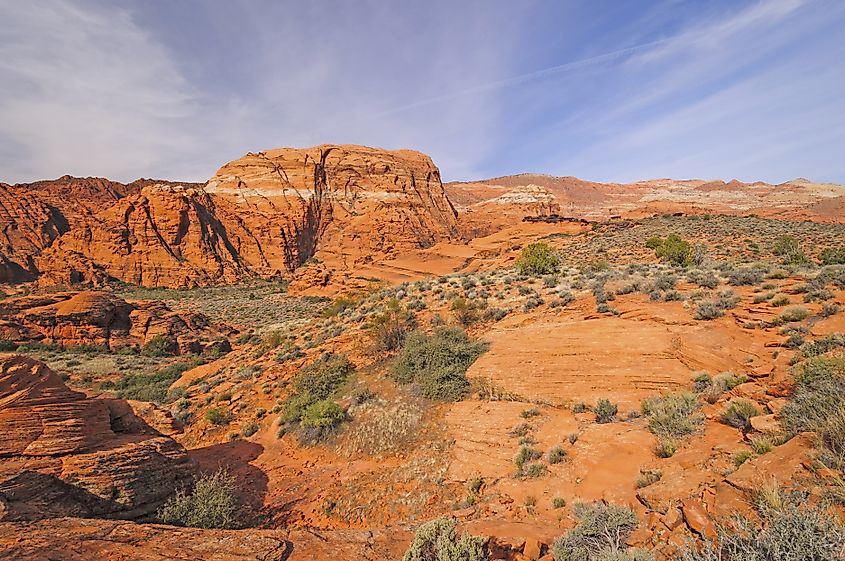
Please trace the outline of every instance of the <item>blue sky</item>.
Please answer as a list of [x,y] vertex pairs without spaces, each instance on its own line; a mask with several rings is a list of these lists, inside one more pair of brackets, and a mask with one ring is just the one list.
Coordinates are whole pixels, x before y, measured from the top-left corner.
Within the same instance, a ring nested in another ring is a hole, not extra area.
[[530,171],[605,181],[630,181],[654,177],[743,179],[779,182],[796,177],[845,183],[845,4],[842,0],[686,1],[409,1],[321,0],[317,2],[160,0],[117,1],[77,0],[0,0],[0,181],[17,182],[70,174],[102,176],[127,181],[141,176],[204,181],[224,163],[247,152],[277,147],[349,142],[389,148],[414,148],[432,156],[446,180],[473,179]]

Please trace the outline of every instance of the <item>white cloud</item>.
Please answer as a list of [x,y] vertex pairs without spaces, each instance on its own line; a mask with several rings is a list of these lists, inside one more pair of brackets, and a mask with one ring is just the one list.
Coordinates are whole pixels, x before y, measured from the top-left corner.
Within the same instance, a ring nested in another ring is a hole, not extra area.
[[[93,11],[63,0],[25,2],[4,3],[0,33],[0,145],[5,153],[0,180],[19,181],[70,174],[82,175],[95,174],[126,180],[149,174],[163,159],[163,153],[174,156],[196,148],[197,141],[186,129],[191,117],[195,116],[194,94],[163,50],[132,22],[128,13],[114,6],[104,5]],[[190,175],[190,164],[180,170]],[[179,165],[170,170],[180,171]]]

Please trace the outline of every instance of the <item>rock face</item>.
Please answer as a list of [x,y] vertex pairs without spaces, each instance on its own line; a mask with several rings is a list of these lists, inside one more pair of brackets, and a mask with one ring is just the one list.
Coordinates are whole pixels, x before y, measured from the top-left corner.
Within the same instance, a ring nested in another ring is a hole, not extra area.
[[189,481],[193,464],[182,446],[151,428],[139,418],[128,421],[125,402],[117,400],[91,399],[67,388],[58,375],[38,361],[18,355],[8,355],[0,360],[0,518],[7,520],[27,520],[59,516],[136,517],[152,512],[179,486]]
[[39,342],[57,344],[63,346],[96,345],[114,349],[127,346],[142,346],[154,337],[160,336],[177,343],[182,352],[201,352],[205,346],[220,344],[225,334],[202,315],[190,312],[174,312],[161,302],[128,302],[111,293],[86,291],[58,293],[42,296],[28,296],[0,301],[0,339],[17,343]]
[[59,237],[35,262],[44,284],[100,283],[116,279],[138,285],[180,287],[233,283],[257,276],[268,278],[294,271],[319,251],[321,259],[346,270],[360,263],[395,256],[405,250],[425,248],[457,236],[457,214],[445,194],[437,168],[428,157],[413,151],[388,151],[356,146],[321,146],[308,149],[282,149],[247,155],[222,167],[204,188],[156,184],[144,186],[138,194],[125,197],[97,215],[96,219]]
[[97,212],[138,189],[136,185],[125,185],[100,178],[77,178],[65,176],[58,179],[11,186],[0,182],[0,282],[15,282],[31,280],[39,273],[33,258],[61,235],[84,223]]
[[[82,282],[100,283],[115,279],[138,285],[186,287],[216,283],[229,283],[250,277],[253,270],[266,272],[268,267],[260,248],[241,219],[223,204],[219,206],[203,189],[169,185],[155,185],[143,188],[139,194],[125,198],[96,216],[96,220],[61,237],[37,259],[37,264],[44,284],[72,284]],[[248,262],[241,254],[255,257]]]
[[310,259],[318,249],[328,258],[347,264],[362,260],[394,255],[403,250],[429,247],[439,241],[454,238],[457,232],[457,215],[444,190],[438,170],[428,156],[409,150],[389,151],[350,145],[323,145],[307,149],[279,149],[247,155],[222,167],[208,183],[206,191],[237,201],[243,213],[267,225],[255,231],[257,237],[278,242],[262,244],[270,248],[267,258],[291,271]]

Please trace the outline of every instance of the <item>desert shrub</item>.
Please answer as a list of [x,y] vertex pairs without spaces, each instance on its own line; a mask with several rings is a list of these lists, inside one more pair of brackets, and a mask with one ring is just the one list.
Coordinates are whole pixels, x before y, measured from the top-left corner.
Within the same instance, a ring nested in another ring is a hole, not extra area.
[[799,505],[797,500],[789,500],[775,508],[768,506],[758,506],[759,521],[755,522],[738,516],[730,526],[719,527],[718,540],[706,542],[702,545],[690,545],[681,554],[681,561],[815,561],[842,560],[845,546],[845,531],[838,519],[817,506]]
[[552,247],[542,241],[529,244],[523,248],[521,255],[516,264],[521,275],[526,275],[539,276],[553,274],[558,272],[560,265],[560,258],[558,254]]
[[694,270],[687,274],[687,280],[691,283],[693,283],[703,288],[714,289],[719,285],[719,278],[711,271]]
[[703,392],[713,385],[713,381],[712,377],[706,372],[701,372],[693,378],[694,385],[693,386],[693,391],[697,393]]
[[345,295],[337,298],[330,303],[322,312],[322,317],[327,318],[338,316],[346,310],[355,307],[358,303],[358,299],[350,295]]
[[793,306],[783,311],[779,316],[779,320],[786,323],[802,321],[808,317],[810,313],[806,308],[799,306]]
[[301,369],[293,381],[294,393],[285,401],[282,422],[299,422],[306,408],[314,403],[328,399],[334,395],[347,381],[353,373],[354,368],[346,356],[330,353],[325,353],[317,360]]
[[115,391],[120,398],[152,402],[160,404],[167,403],[173,400],[175,393],[170,391],[170,386],[181,377],[183,373],[191,368],[192,364],[176,363],[165,367],[151,374],[132,373],[123,375],[117,382],[106,382],[101,385],[102,389]]
[[455,297],[451,303],[450,308],[456,320],[464,326],[469,326],[483,318],[484,311],[487,306],[485,300],[468,299],[461,297]]
[[552,504],[553,508],[558,509],[562,508],[566,506],[566,500],[561,497],[554,497],[552,500]]
[[765,436],[758,436],[750,438],[750,444],[752,449],[755,454],[762,455],[767,453],[771,451],[773,444],[770,438]]
[[716,301],[702,301],[697,304],[693,314],[694,319],[701,320],[712,320],[724,316],[724,310]]
[[673,438],[664,437],[664,438],[659,438],[654,450],[656,456],[660,458],[669,458],[674,455],[678,448],[678,441]]
[[773,249],[774,255],[781,257],[782,263],[788,265],[798,265],[806,263],[809,261],[802,249],[798,240],[793,236],[783,235],[776,240]]
[[540,462],[530,464],[527,468],[525,468],[522,472],[525,477],[532,478],[537,478],[543,476],[547,472],[547,468],[544,464]]
[[528,445],[521,446],[514,459],[514,462],[517,468],[517,473],[522,474],[525,466],[528,462],[539,459],[541,456],[540,452]]
[[739,467],[749,460],[754,456],[753,452],[746,450],[741,451],[737,452],[733,455],[733,460],[736,467]]
[[770,304],[774,307],[780,307],[791,304],[791,302],[788,296],[784,295],[777,295],[771,299]]
[[212,407],[207,410],[205,414],[205,419],[213,424],[218,425],[223,425],[228,423],[230,419],[228,412],[224,409],[219,407]]
[[365,326],[371,337],[375,351],[393,351],[399,349],[404,343],[407,334],[416,328],[416,321],[413,313],[403,308],[398,299],[392,299],[387,305],[384,312],[374,315]]
[[770,300],[774,297],[774,293],[768,292],[770,293],[765,293],[759,294],[754,296],[752,300],[754,304],[759,304]]
[[603,398],[598,400],[593,410],[595,414],[597,423],[608,423],[613,421],[618,411],[618,407],[617,404],[613,403],[606,399]]
[[489,557],[485,547],[486,539],[466,533],[457,536],[457,523],[454,518],[442,517],[431,521],[419,527],[412,542],[403,557],[402,561],[486,561]]
[[840,311],[840,306],[836,303],[824,303],[819,314],[823,318],[831,317],[836,314]]
[[259,429],[258,423],[254,422],[249,422],[242,426],[241,431],[241,436],[248,437],[254,435]]
[[601,503],[588,504],[580,503],[574,506],[573,510],[578,521],[577,525],[555,541],[552,547],[553,554],[556,561],[645,561],[653,558],[647,552],[627,547],[626,541],[639,524],[635,513],[625,506]]
[[755,404],[750,401],[743,399],[732,399],[722,413],[720,417],[722,422],[741,430],[746,433],[751,429],[750,418],[760,414]]
[[808,342],[801,346],[801,352],[803,356],[808,358],[818,356],[839,348],[845,348],[845,335],[834,333],[814,341]]
[[658,470],[648,470],[640,469],[640,475],[636,481],[636,487],[639,489],[644,488],[653,484],[659,481],[662,477],[662,471]]
[[692,264],[692,247],[690,243],[682,239],[676,234],[670,234],[667,238],[663,239],[655,237],[647,240],[646,245],[649,249],[654,249],[656,257],[665,262],[671,263],[675,265],[684,266]]
[[781,423],[790,435],[805,431],[811,431],[817,433],[819,445],[825,453],[824,457],[837,468],[845,467],[845,358],[813,357],[804,362],[795,380],[796,384],[795,391],[790,401],[781,412]]
[[410,334],[404,347],[392,366],[392,376],[400,384],[417,384],[424,396],[430,399],[445,401],[454,401],[462,399],[469,392],[470,384],[466,377],[466,370],[489,347],[486,343],[470,339],[463,330],[455,328],[441,328],[435,329],[431,335],[418,331]]
[[837,248],[826,248],[819,253],[819,258],[822,265],[838,265],[845,264],[845,245]]
[[724,316],[724,310],[735,308],[741,299],[731,290],[724,290],[719,292],[716,299],[706,300],[698,302],[693,314],[694,319],[703,320],[712,320]]
[[667,274],[661,274],[656,277],[654,281],[654,286],[659,290],[667,291],[668,290],[674,289],[677,283],[677,279],[675,276]]
[[235,491],[235,479],[222,469],[214,473],[205,475],[197,479],[190,494],[179,491],[172,497],[158,510],[157,517],[162,523],[180,526],[203,528],[233,528],[237,526]]
[[549,464],[556,464],[565,461],[566,457],[566,450],[559,446],[555,446],[548,452],[547,456],[547,460]]
[[759,268],[747,267],[745,268],[733,269],[728,273],[727,278],[729,284],[736,286],[747,286],[760,284],[765,276],[765,271]]
[[174,355],[178,353],[178,344],[162,335],[155,335],[144,344],[142,348],[142,354],[146,356],[157,357],[164,357]]
[[698,411],[701,406],[696,395],[686,392],[677,392],[658,397],[648,398],[641,403],[641,410],[649,419],[649,430],[656,435],[662,437],[681,437],[694,433],[705,418]]

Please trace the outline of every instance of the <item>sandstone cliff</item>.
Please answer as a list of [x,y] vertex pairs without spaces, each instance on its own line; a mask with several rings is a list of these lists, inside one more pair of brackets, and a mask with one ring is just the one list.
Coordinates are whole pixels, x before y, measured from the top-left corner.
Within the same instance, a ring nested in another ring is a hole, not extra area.
[[92,399],[67,388],[58,375],[38,361],[19,355],[8,355],[0,360],[0,520],[25,520],[61,516],[136,517],[152,512],[179,486],[189,482],[193,466],[184,448],[169,437],[163,436],[139,419],[127,423],[126,403],[118,400]]
[[334,267],[349,270],[362,263],[394,257],[407,250],[425,248],[457,236],[457,215],[444,190],[437,168],[428,157],[414,151],[388,151],[356,146],[325,146],[306,149],[281,149],[247,155],[222,167],[204,188],[156,184],[144,186],[138,194],[122,198],[91,221],[61,236],[35,261],[44,284],[103,283],[114,279],[138,285],[180,287],[233,283],[257,276],[267,278],[295,271],[319,251],[319,258]]

